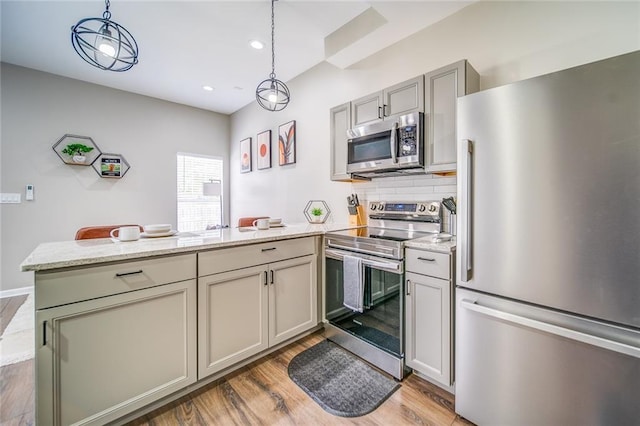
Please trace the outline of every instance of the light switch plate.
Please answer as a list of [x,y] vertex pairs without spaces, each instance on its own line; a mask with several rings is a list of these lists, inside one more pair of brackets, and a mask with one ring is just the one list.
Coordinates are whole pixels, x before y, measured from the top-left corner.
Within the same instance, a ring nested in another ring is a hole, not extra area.
[[1,193],[0,196],[0,202],[3,203],[20,203],[21,201],[21,194],[19,193]]

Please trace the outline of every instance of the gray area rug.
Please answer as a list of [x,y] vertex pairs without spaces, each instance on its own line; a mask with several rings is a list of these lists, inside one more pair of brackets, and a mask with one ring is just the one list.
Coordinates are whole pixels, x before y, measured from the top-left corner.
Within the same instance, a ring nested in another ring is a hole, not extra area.
[[352,354],[330,341],[325,340],[320,343],[302,352],[293,358],[288,367],[289,377],[326,411],[337,416],[348,417],[357,417],[370,413],[383,403],[401,385],[376,370]]

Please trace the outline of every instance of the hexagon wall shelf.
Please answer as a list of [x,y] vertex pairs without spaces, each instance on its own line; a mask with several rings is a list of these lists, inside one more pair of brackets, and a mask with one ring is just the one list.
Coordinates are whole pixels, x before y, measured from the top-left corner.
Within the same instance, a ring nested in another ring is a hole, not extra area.
[[[310,200],[307,204],[304,210],[304,214],[309,223],[318,224],[325,223],[329,216],[331,212],[329,207],[325,201],[321,200]],[[313,212],[319,212],[319,215],[314,215]]]
[[[95,161],[102,153],[91,137],[68,134],[66,134],[53,145],[53,149],[63,162],[70,165],[88,166],[92,165]],[[77,152],[82,155],[75,155],[62,152],[71,145],[81,145],[92,149],[88,152]]]
[[100,177],[105,178],[114,178],[118,179],[124,176],[130,168],[129,164],[123,156],[119,154],[102,153],[97,160],[93,163],[93,167]]

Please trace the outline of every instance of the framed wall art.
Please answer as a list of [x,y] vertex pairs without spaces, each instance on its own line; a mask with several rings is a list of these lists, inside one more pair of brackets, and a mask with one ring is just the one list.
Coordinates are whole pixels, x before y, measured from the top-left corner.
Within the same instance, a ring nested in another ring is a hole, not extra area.
[[240,158],[241,164],[240,173],[247,173],[252,171],[251,145],[251,138],[247,138],[240,141]]
[[279,160],[279,165],[284,165],[296,163],[296,124],[295,120],[279,125],[278,138]]
[[101,178],[120,178],[124,176],[130,168],[130,166],[124,157],[120,154],[102,153],[94,162],[92,165],[94,169]]
[[271,130],[267,130],[262,132],[257,135],[257,170],[271,168]]

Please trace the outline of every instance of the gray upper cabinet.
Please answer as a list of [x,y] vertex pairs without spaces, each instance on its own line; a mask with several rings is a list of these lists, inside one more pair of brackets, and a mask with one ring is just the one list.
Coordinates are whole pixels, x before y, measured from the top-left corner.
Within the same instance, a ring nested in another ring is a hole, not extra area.
[[424,86],[424,79],[422,75],[395,85],[388,88],[383,91],[384,97],[384,104],[383,109],[384,117],[388,117],[406,114],[413,112],[424,112],[424,98],[423,94]]
[[351,177],[347,170],[347,155],[348,145],[347,131],[350,127],[351,103],[348,102],[330,109],[330,130],[331,170],[330,179],[334,181],[350,181]]
[[426,155],[425,164],[427,173],[435,173],[456,171],[456,118],[457,114],[456,109],[457,97],[479,91],[479,75],[466,60],[462,60],[431,72],[425,75],[425,148]]
[[424,112],[424,97],[423,93],[424,79],[422,75],[374,93],[355,100],[351,102],[351,127],[378,122],[390,117],[417,111]]

